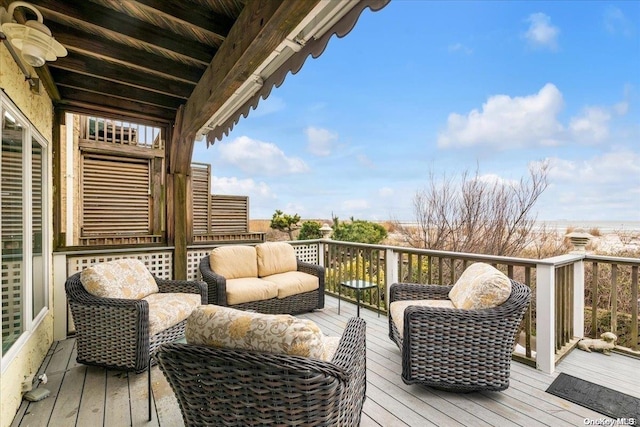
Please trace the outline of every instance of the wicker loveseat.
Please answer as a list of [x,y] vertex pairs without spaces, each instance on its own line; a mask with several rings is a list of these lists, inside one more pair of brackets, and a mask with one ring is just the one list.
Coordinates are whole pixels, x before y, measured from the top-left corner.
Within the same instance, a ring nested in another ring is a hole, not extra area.
[[[359,426],[366,391],[365,322],[358,318],[350,319],[341,337],[329,337],[333,344],[317,351],[309,346],[319,344],[318,335],[323,335],[311,321],[286,315],[269,315],[236,310],[226,307],[207,305],[196,310],[188,320],[186,335],[187,343],[162,344],[154,357],[176,395],[186,426],[252,426],[256,425]],[[222,316],[229,316],[235,320],[211,323],[213,318],[222,311]]]
[[208,284],[208,303],[270,314],[296,314],[324,308],[324,286],[325,274],[324,267],[300,261],[296,257],[294,249],[290,244],[282,242],[270,242],[254,246],[244,245],[230,245],[216,248],[201,260],[199,267],[203,280]]
[[503,390],[509,387],[511,358],[520,324],[530,301],[530,287],[504,277],[509,284],[504,302],[495,306],[483,308],[457,308],[452,304],[450,297],[453,286],[430,285],[403,283],[393,284],[390,288],[389,336],[400,348],[402,356],[402,380],[408,384],[418,384],[451,391]]
[[[138,372],[148,369],[151,355],[161,343],[174,341],[184,336],[186,319],[194,308],[207,302],[207,290],[205,282],[162,280],[152,276],[141,261],[133,259],[124,259],[95,265],[68,278],[65,284],[66,293],[76,331],[77,359],[79,363]],[[113,282],[105,287],[98,284],[101,280]]]

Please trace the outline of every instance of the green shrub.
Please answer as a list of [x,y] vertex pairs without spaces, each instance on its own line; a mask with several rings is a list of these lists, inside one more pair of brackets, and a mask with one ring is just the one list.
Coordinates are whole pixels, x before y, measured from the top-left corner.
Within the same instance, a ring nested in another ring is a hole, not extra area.
[[320,230],[321,226],[319,222],[313,221],[303,221],[298,237],[298,240],[307,240],[318,239],[322,238],[322,233]]
[[340,222],[337,217],[334,217],[334,221],[332,239],[340,241],[364,243],[369,244],[379,244],[386,238],[388,234],[385,228],[380,224],[364,220],[355,220],[352,218],[350,222]]

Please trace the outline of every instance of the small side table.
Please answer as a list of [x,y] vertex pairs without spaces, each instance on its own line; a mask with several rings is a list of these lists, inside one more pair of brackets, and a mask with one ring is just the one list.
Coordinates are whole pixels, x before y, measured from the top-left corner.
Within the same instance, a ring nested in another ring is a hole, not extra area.
[[[340,288],[343,287],[355,290],[357,301],[357,317],[359,317],[360,309],[360,293],[364,290],[376,288],[379,286],[377,284],[362,280],[348,280],[340,283],[338,295],[339,302],[338,305],[338,314],[340,314]],[[378,318],[380,314],[380,294],[378,290]]]

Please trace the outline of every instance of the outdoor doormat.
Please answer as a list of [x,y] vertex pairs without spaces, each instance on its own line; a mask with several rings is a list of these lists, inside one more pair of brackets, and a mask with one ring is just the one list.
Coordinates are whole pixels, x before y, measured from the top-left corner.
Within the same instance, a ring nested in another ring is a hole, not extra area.
[[562,373],[561,372],[545,392],[547,392],[615,419],[622,418],[635,418],[635,420],[640,421],[640,399],[618,391],[605,387]]

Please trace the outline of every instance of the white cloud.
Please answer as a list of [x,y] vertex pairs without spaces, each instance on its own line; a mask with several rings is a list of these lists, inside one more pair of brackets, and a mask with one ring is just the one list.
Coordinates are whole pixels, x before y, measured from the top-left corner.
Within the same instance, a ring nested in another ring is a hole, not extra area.
[[622,116],[627,114],[629,107],[629,102],[627,101],[621,101],[613,106],[615,113]]
[[308,148],[311,153],[318,156],[330,156],[333,147],[333,143],[337,140],[338,136],[336,133],[333,133],[326,129],[313,127],[310,126],[304,130],[308,139]]
[[459,43],[450,44],[448,47],[448,51],[451,52],[460,52],[469,55],[473,53],[472,49],[458,42]]
[[282,209],[285,214],[295,215],[296,214],[301,214],[305,213],[305,209],[303,205],[302,205],[298,203],[290,202],[285,205],[284,209]]
[[546,48],[552,50],[556,50],[558,46],[557,39],[560,32],[559,28],[552,25],[550,17],[542,13],[534,13],[529,16],[527,20],[530,24],[525,36],[530,45],[537,48]]
[[550,177],[573,182],[577,184],[581,183],[585,184],[589,187],[600,184],[617,183],[621,185],[620,191],[626,191],[633,187],[640,187],[640,152],[627,149],[608,152],[590,159],[580,161],[566,160],[556,158],[552,159],[550,173]]
[[262,182],[257,183],[252,179],[239,179],[235,177],[222,177],[212,176],[212,193],[216,194],[235,195],[248,195],[251,197],[258,197],[262,199],[273,199],[276,197],[266,183]]
[[388,187],[383,187],[378,190],[378,196],[381,197],[385,198],[390,197],[394,195],[394,191],[392,188]]
[[375,168],[375,163],[365,154],[357,154],[356,157],[356,161],[357,159],[358,163],[365,167],[372,169]]
[[609,122],[612,116],[604,108],[598,107],[588,107],[583,110],[581,115],[571,119],[569,126],[575,140],[580,143],[596,143],[605,140],[609,135]]
[[355,211],[366,210],[370,208],[370,204],[367,200],[363,199],[352,199],[343,201],[342,205],[342,209],[347,212],[351,212]]
[[621,34],[625,36],[629,37],[633,35],[633,25],[620,9],[616,7],[610,6],[606,9],[604,15],[604,26],[607,31],[612,34]]
[[465,116],[455,113],[451,113],[448,118],[446,130],[438,135],[438,146],[443,148],[450,147],[467,147],[477,145],[486,145],[501,149],[537,145],[557,145],[559,136],[563,129],[556,117],[563,107],[563,96],[554,84],[548,83],[536,94],[520,97],[512,97],[505,95],[492,95],[482,107],[482,112],[475,109]]
[[287,157],[283,151],[274,144],[252,139],[246,136],[241,136],[228,143],[221,143],[219,147],[221,159],[225,162],[232,164],[248,174],[257,175],[267,175],[272,176],[307,172],[310,169],[302,159],[293,157]]
[[483,183],[491,185],[514,186],[520,184],[516,181],[503,178],[498,175],[494,174],[484,174],[479,176],[478,176],[477,180]]
[[602,219],[614,220],[638,218],[637,202],[640,191],[640,152],[629,149],[615,150],[584,160],[572,160],[557,158],[552,158],[550,163],[549,178],[551,185],[543,195],[540,208],[546,212],[545,218]]

